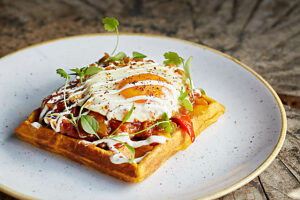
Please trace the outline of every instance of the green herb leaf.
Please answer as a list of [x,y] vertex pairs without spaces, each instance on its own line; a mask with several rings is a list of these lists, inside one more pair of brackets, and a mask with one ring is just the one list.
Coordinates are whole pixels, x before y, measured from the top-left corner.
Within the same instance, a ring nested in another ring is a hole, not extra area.
[[178,99],[181,100],[185,99],[188,95],[188,91],[183,92],[183,87],[181,87],[180,93],[180,97],[179,95]]
[[170,64],[174,64],[178,67],[179,65],[184,63],[184,59],[180,57],[179,56],[177,53],[173,52],[166,52],[164,55],[165,59],[168,59],[164,61],[163,64],[166,65]]
[[180,96],[178,98],[179,102],[183,104],[188,110],[193,111],[193,106],[189,100],[185,98],[188,96],[188,91],[183,92],[183,88],[181,88],[180,92]]
[[85,71],[85,75],[92,75],[96,74],[104,69],[94,66],[89,66]]
[[184,71],[186,75],[189,80],[189,84],[193,98],[194,98],[193,90],[192,86],[192,82],[190,74],[191,72],[191,67],[192,57],[189,57],[187,61],[186,62],[183,67],[184,69]]
[[84,76],[84,72],[87,68],[88,67],[84,67],[80,69],[79,68],[71,69],[70,70],[76,73],[74,74],[69,74],[72,75],[76,75],[80,77],[80,81],[81,83]]
[[192,57],[191,58],[190,56],[184,65],[183,69],[184,67],[184,71],[189,79],[191,80],[190,71],[191,71],[191,67]]
[[146,58],[147,56],[138,52],[135,51],[131,54],[133,54],[133,58]]
[[[79,68],[74,68],[76,69],[70,69],[70,70],[75,72],[74,76],[75,75],[80,74],[81,73]],[[72,75],[73,75],[73,74],[72,73]]]
[[120,52],[113,57],[117,60],[118,60],[126,58],[127,56],[124,52]]
[[206,92],[201,88],[197,88],[200,90],[202,96],[206,96]]
[[164,129],[165,129],[166,133],[170,134],[172,129],[171,128],[171,127],[168,115],[166,114],[168,113],[163,113],[162,116],[162,120],[165,121],[158,125],[159,128]]
[[57,69],[56,72],[58,74],[62,77],[68,79],[70,79],[70,76],[62,69]]
[[112,17],[112,18],[107,17],[103,19],[102,22],[106,31],[111,32],[115,31],[119,24],[118,20]]
[[193,111],[193,106],[189,100],[188,99],[184,99],[179,101],[184,105],[185,109],[186,108],[191,111]]
[[82,115],[80,119],[81,123],[81,125],[84,131],[90,134],[94,134],[95,135],[100,139],[100,138],[97,133],[99,126],[98,121],[97,123],[96,119],[91,116],[87,115]]
[[87,75],[92,75],[96,74],[103,69],[93,66],[88,66],[90,67],[85,67],[78,69],[80,68],[70,69],[70,70],[76,73],[69,74],[71,75],[76,75],[80,77],[80,82],[82,82],[83,77]]
[[112,61],[120,61],[120,60],[125,58],[128,56],[123,52],[119,52],[118,54],[112,57],[107,58],[104,62],[104,63]]
[[125,122],[129,119],[133,112],[134,108],[134,103],[133,103],[131,108],[127,113],[121,123],[117,128],[118,129],[115,129],[111,135],[113,135]]

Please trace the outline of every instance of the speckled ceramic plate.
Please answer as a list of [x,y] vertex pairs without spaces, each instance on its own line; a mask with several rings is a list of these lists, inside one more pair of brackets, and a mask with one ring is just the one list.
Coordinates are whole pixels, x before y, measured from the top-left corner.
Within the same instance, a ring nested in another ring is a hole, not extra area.
[[62,199],[175,199],[217,198],[242,186],[254,178],[268,166],[278,153],[284,141],[286,130],[286,119],[284,109],[277,95],[268,83],[260,76],[245,65],[226,55],[215,50],[190,42],[159,36],[128,34],[121,34],[119,49],[129,54],[133,51],[141,52],[159,62],[163,62],[163,54],[168,51],[175,51],[184,58],[193,55],[192,75],[195,85],[206,90],[207,95],[215,99],[226,106],[226,111],[217,123],[205,130],[187,150],[176,154],[172,157],[148,179],[138,184],[129,184],[103,174],[55,154],[37,148],[20,140],[14,135],[13,131],[33,110],[39,106],[43,98],[65,82],[54,71],[59,67],[67,68],[84,66],[97,60],[106,52],[110,52],[115,44],[116,35],[102,34],[80,36],[60,39],[32,46],[11,54],[0,59],[0,156],[0,189],[13,196],[21,198]]

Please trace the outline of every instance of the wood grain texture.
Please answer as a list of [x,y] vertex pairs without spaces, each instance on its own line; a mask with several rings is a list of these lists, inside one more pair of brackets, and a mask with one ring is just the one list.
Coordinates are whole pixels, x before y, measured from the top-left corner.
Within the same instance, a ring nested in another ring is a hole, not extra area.
[[[151,33],[170,36],[184,39],[206,45],[224,52],[240,60],[250,66],[265,78],[283,98],[287,97],[287,105],[294,106],[291,104],[299,105],[300,89],[300,0],[200,0],[175,0],[171,1],[123,0],[49,0],[45,1],[37,0],[0,0],[0,57],[26,46],[48,40],[77,34],[105,32],[99,20],[106,16],[114,16],[120,20],[120,32]],[[288,130],[287,137],[282,150],[271,166],[258,177],[243,187],[221,198],[226,200],[237,199],[289,199],[287,193],[292,189],[299,187],[300,169],[299,147],[300,143],[300,110],[285,107],[287,111],[288,121]],[[0,193],[0,199],[14,199],[4,194]]]

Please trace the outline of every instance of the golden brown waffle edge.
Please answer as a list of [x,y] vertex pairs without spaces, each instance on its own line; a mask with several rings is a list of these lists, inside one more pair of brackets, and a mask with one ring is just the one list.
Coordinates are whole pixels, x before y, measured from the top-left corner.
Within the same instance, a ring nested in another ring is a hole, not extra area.
[[[35,109],[30,115],[15,131],[16,135],[23,140],[31,143],[40,148],[60,154],[68,158],[88,166],[90,166],[104,173],[128,182],[140,182],[142,181],[153,173],[169,158],[179,150],[183,150],[192,144],[190,137],[184,130],[179,129],[172,134],[170,139],[164,144],[160,144],[154,147],[152,151],[138,164],[134,163],[112,164],[110,158],[114,153],[113,151],[102,149],[94,145],[88,145],[80,139],[77,139],[58,133],[51,129],[42,126],[38,128],[31,125],[38,117],[41,109]],[[205,129],[210,125],[217,121],[220,116],[225,112],[225,107],[214,100],[206,96],[204,97],[209,103],[209,105],[198,105],[194,106],[194,110],[191,119],[193,123],[196,137]]]

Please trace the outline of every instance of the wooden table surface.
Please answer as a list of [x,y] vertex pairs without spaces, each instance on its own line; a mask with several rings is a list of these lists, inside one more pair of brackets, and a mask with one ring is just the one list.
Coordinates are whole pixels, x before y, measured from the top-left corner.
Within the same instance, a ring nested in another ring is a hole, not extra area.
[[[245,63],[264,77],[273,87],[286,105],[288,124],[287,136],[283,148],[275,160],[262,174],[246,185],[219,199],[290,199],[287,194],[294,189],[300,187],[300,158],[299,154],[300,140],[300,6],[300,0],[187,0],[183,1],[119,0],[23,0],[0,0],[0,57],[24,47],[41,42],[56,38],[87,33],[96,33],[105,32],[100,20],[108,15],[118,18],[120,22],[119,30],[123,32],[150,33],[180,38],[206,45],[224,52]],[[13,199],[0,191],[0,199]]]

